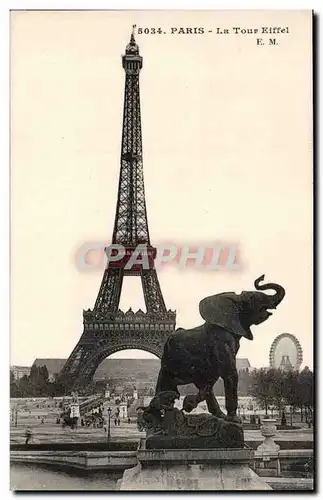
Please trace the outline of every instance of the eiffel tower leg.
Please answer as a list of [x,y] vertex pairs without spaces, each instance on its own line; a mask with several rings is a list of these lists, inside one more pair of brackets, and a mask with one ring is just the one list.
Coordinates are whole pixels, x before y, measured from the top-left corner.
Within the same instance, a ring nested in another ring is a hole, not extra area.
[[155,269],[150,269],[148,270],[143,270],[141,276],[144,298],[146,306],[147,312],[162,313],[166,313],[166,308],[156,271]]
[[123,280],[123,269],[114,269],[109,267],[105,270],[101,285],[97,299],[94,307],[94,311],[98,311],[103,314],[107,312],[117,312],[119,305],[121,292]]
[[86,360],[89,351],[83,343],[83,334],[81,338],[72,352],[68,360],[64,366],[59,376],[59,380],[65,387],[72,388],[74,387],[76,381],[79,380],[80,371]]
[[93,346],[86,346],[86,353],[82,361],[78,367],[78,372],[73,385],[75,389],[79,389],[84,387],[91,382],[96,370],[100,364],[106,356],[105,352],[102,352],[97,346],[93,348]]
[[59,378],[61,383],[68,389],[79,389],[85,387],[92,379],[97,368],[103,359],[109,355],[113,346],[103,349],[102,348],[103,341],[106,344],[105,340],[94,341],[93,336],[94,332],[84,332],[69,358],[62,371]]

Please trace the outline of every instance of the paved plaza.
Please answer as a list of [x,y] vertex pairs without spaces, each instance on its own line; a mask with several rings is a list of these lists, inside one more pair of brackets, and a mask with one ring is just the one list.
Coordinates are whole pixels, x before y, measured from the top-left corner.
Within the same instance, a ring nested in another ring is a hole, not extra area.
[[[57,401],[53,400],[45,400],[41,402],[28,400],[20,400],[18,405],[16,400],[11,400],[12,415],[10,433],[10,443],[21,444],[25,442],[25,433],[27,428],[31,429],[32,433],[31,443],[44,443],[55,442],[59,443],[70,442],[107,442],[107,432],[102,428],[84,427],[78,426],[75,430],[68,427],[64,427],[56,422],[62,411]],[[105,403],[103,413],[106,419],[106,409],[110,405],[112,409],[112,417],[110,422],[111,440],[137,440],[145,436],[145,432],[141,432],[137,429],[136,419],[132,416],[130,425],[126,419],[120,419],[120,425],[115,426],[113,416],[117,407],[109,403]],[[276,441],[313,441],[313,429],[297,422],[297,425],[303,425],[302,429],[286,430],[278,430],[275,438]],[[263,437],[260,430],[250,430],[246,429],[244,433],[246,441],[262,441]]]

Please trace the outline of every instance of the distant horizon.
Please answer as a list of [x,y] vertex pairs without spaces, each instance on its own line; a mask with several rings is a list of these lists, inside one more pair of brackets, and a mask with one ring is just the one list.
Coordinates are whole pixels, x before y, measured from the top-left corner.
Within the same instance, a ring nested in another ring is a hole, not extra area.
[[[135,360],[155,360],[160,361],[160,359],[152,354],[144,352],[137,350],[131,350],[134,351],[139,351],[143,357],[139,357],[139,355],[135,357],[122,357],[122,351],[117,352],[109,356],[102,361],[102,363],[107,359],[112,359]],[[10,367],[24,367],[28,368],[32,366],[36,359],[40,359],[49,360],[56,359],[67,360],[69,356],[65,357],[51,357],[45,356],[47,357],[36,356],[31,364],[23,364],[25,365],[15,363],[11,363]],[[240,360],[244,358],[248,360],[250,364],[250,368],[256,368],[254,369],[265,368],[270,367],[269,361],[267,365],[255,366],[251,364],[249,358],[246,356],[239,356],[239,352],[236,358]],[[313,366],[302,363],[300,370],[301,370],[307,366],[313,371]]]

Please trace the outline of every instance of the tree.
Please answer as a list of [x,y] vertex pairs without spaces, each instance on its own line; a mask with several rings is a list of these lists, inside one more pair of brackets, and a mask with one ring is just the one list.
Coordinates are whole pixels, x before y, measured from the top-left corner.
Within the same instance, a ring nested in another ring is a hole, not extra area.
[[291,426],[292,424],[292,415],[295,411],[295,407],[300,407],[299,388],[299,372],[297,371],[291,370],[285,373],[284,382],[284,399],[286,404],[290,405],[291,409]]
[[306,420],[311,421],[313,417],[314,399],[314,386],[313,373],[307,366],[300,373],[300,384],[299,390],[301,402],[305,409]]
[[253,371],[251,375],[251,380],[250,393],[265,410],[266,416],[268,415],[268,406],[272,403],[273,399],[273,392],[274,374],[272,369],[261,368],[261,369]]
[[37,366],[33,364],[30,371],[29,378],[30,382],[36,382],[38,380],[39,374],[39,370]]
[[305,408],[305,414],[311,417],[313,410],[313,373],[306,366],[301,372],[295,371],[290,371],[285,374],[285,387],[284,396],[286,403],[290,405],[293,409],[300,408],[301,412],[301,420],[303,420],[303,411]]
[[272,378],[272,386],[271,391],[273,404],[275,405],[279,412],[279,415],[281,415],[285,402],[285,380],[287,373],[279,369],[278,370],[274,369],[270,369],[270,373]]
[[10,369],[10,397],[14,398],[23,396],[19,387],[19,381],[15,380],[14,374]]
[[22,397],[29,397],[33,396],[32,390],[29,377],[28,378],[25,374],[18,382],[18,386],[21,393]]
[[46,365],[44,365],[39,368],[39,380],[44,383],[47,383],[49,378],[49,374]]
[[37,397],[46,396],[50,395],[50,391],[48,377],[48,371],[45,365],[39,367],[32,365],[30,373],[29,378],[30,387],[32,395]]

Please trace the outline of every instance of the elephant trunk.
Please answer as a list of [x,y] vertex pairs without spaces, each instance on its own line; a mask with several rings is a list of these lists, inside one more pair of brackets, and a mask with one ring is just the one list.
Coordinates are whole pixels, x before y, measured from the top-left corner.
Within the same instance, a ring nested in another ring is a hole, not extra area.
[[285,289],[281,286],[275,283],[269,283],[261,285],[259,283],[264,280],[265,276],[263,275],[257,279],[254,283],[255,288],[262,291],[265,290],[273,290],[276,292],[275,295],[269,297],[272,301],[272,308],[276,308],[283,299],[285,295]]

